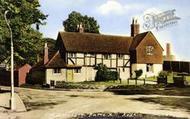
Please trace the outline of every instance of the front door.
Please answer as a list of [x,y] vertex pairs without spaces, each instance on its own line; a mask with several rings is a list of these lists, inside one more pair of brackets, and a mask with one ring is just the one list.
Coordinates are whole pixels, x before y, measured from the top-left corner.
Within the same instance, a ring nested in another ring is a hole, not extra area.
[[67,69],[66,71],[67,81],[73,81],[73,70],[71,69]]

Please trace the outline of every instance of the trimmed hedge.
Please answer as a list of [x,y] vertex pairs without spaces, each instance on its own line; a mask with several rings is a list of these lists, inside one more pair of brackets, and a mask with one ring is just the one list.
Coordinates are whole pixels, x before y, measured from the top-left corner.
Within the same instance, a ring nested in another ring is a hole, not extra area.
[[111,71],[111,70],[107,68],[107,66],[101,63],[97,65],[96,64],[95,69],[99,70],[96,72],[95,81],[105,81],[118,80],[119,79],[119,75],[117,71]]
[[95,81],[104,81],[117,80],[119,77],[118,72],[114,71],[102,71],[98,70],[96,74]]

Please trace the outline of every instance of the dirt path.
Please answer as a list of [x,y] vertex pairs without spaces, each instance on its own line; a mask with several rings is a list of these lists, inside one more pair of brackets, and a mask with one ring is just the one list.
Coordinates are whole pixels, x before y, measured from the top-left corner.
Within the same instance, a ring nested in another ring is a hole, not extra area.
[[[159,95],[150,95],[122,96],[115,95],[111,93],[107,92],[89,92],[67,91],[49,91],[29,89],[17,89],[22,99],[26,100],[35,105],[31,106],[33,107],[30,111],[26,112],[16,113],[10,113],[0,112],[0,119],[2,116],[5,117],[12,117],[12,119],[16,117],[18,118],[16,119],[66,119],[70,117],[72,117],[78,114],[88,113],[101,112],[121,112],[130,113],[128,112],[136,113],[140,113],[160,115],[167,115],[179,117],[185,117],[190,118],[190,114],[186,110],[182,109],[174,109],[171,107],[158,104],[149,103],[145,103],[140,101],[134,100],[131,99],[133,98],[148,97],[155,97]],[[184,97],[184,96],[180,98],[190,98],[188,97]],[[2,119],[6,119],[7,118],[2,118]]]

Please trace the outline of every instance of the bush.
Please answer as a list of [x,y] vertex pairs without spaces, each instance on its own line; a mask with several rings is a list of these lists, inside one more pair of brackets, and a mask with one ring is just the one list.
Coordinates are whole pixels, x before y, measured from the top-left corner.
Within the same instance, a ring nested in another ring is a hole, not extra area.
[[181,76],[175,76],[174,78],[173,76],[174,84],[175,86],[180,87],[184,87],[185,85],[185,81],[183,77]]
[[157,83],[160,84],[167,84],[167,77],[157,77]]
[[136,76],[135,79],[137,79],[141,76],[143,72],[142,69],[138,69],[140,70],[136,70],[134,71]]
[[158,76],[159,77],[164,78],[168,76],[168,72],[166,71],[161,71]]
[[96,74],[95,81],[106,81],[115,80],[119,79],[119,75],[117,71],[111,71],[108,69],[107,69],[106,65],[100,64],[98,64],[95,68],[98,70]]

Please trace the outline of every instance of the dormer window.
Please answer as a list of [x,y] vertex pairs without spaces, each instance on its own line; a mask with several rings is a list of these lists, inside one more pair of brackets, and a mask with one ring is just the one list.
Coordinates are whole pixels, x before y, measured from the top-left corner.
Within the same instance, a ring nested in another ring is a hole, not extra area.
[[154,47],[152,46],[146,46],[146,54],[149,55],[153,55]]

